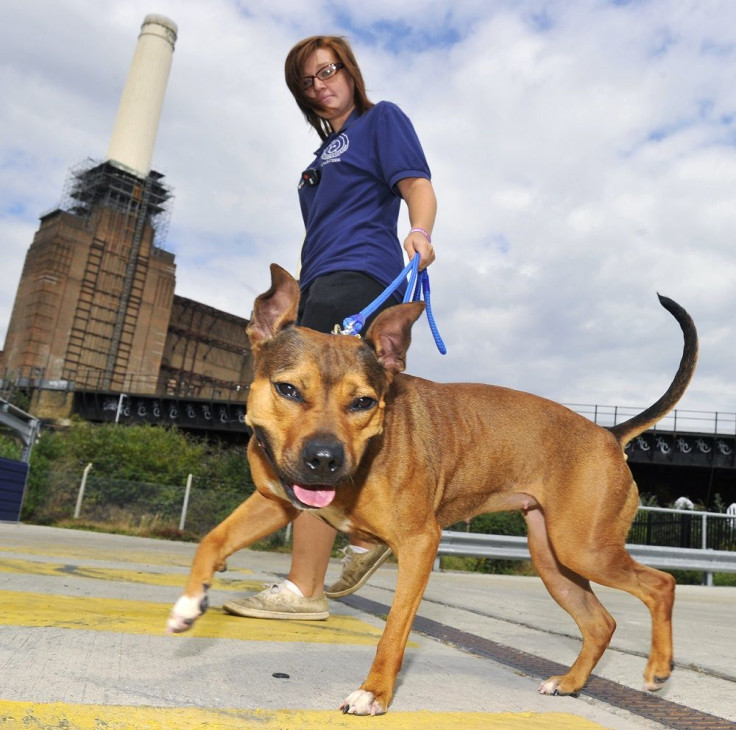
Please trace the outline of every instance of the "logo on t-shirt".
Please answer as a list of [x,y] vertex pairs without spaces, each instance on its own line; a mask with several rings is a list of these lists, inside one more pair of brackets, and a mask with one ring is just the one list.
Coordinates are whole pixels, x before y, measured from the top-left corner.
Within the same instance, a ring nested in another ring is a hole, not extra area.
[[329,144],[321,154],[321,159],[326,162],[329,161],[334,161],[347,151],[349,144],[349,139],[345,133],[342,133]]

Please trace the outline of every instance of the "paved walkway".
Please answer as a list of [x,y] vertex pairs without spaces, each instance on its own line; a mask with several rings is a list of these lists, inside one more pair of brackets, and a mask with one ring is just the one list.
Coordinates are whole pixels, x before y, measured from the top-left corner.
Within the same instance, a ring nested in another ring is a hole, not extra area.
[[[371,719],[346,716],[334,709],[366,676],[383,623],[381,618],[333,601],[327,622],[286,622],[232,618],[218,608],[228,598],[278,580],[288,569],[288,555],[243,551],[232,558],[211,593],[211,609],[188,635],[165,636],[165,619],[182,586],[195,545],[35,526],[0,523],[0,728],[136,729],[243,728],[347,728],[355,725],[417,730],[492,728],[562,730],[661,728],[659,724],[588,697],[543,697],[535,692],[539,679],[413,632],[393,704],[387,715]],[[432,579],[419,615],[552,660],[569,664],[580,644],[573,621],[556,606],[537,579],[438,572]],[[722,727],[736,727],[736,671],[734,667],[736,589],[687,587],[679,588],[675,629],[678,665],[665,699],[724,718]],[[649,636],[647,611],[631,597],[601,589],[599,594],[618,621],[619,629],[596,674],[639,690]],[[361,597],[388,605],[396,575],[395,567],[387,563],[360,592]],[[327,580],[340,570],[336,561]]]

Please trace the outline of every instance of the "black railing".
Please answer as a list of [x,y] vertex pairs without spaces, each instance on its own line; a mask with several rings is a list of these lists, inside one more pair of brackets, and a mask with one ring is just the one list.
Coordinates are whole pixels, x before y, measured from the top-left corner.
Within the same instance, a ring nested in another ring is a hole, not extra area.
[[[661,431],[670,432],[676,434],[701,433],[728,435],[736,435],[736,413],[730,412],[720,412],[674,409],[657,423],[653,431]],[[609,427],[623,422],[643,411],[646,407],[612,406],[605,406],[590,404],[563,404],[572,410],[602,426]]]
[[631,527],[627,542],[632,544],[699,549],[728,550],[736,550],[736,515],[696,511],[641,507]]

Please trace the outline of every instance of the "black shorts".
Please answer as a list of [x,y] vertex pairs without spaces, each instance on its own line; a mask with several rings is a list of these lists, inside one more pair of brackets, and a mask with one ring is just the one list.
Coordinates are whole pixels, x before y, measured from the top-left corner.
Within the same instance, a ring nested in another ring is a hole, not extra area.
[[[359,272],[347,271],[338,271],[318,277],[301,293],[297,324],[325,333],[332,332],[336,324],[342,325],[345,318],[358,313],[382,294],[386,287],[372,277]],[[360,333],[365,334],[375,316],[384,309],[399,302],[392,295],[367,321]]]

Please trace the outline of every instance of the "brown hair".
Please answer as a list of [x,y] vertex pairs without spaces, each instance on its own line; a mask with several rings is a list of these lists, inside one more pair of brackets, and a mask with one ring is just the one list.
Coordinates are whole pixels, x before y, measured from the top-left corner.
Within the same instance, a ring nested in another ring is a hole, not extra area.
[[363,77],[352,50],[347,40],[338,36],[312,36],[297,43],[288,54],[285,63],[285,78],[288,87],[309,124],[315,128],[321,139],[325,139],[333,130],[329,121],[320,116],[321,107],[314,100],[308,96],[303,86],[304,73],[303,66],[307,58],[318,49],[325,48],[333,52],[337,61],[344,65],[344,71],[349,74],[354,83],[354,101],[357,112],[361,115],[375,105],[367,97]]

